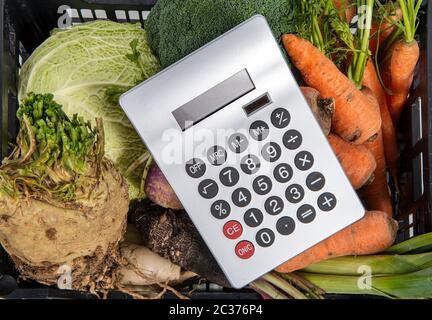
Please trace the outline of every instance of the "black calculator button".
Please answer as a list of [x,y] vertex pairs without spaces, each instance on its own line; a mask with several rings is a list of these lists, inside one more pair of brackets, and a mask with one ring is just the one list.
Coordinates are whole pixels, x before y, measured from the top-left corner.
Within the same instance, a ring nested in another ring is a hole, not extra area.
[[314,158],[312,154],[310,152],[306,151],[300,151],[295,157],[295,164],[298,169],[304,171],[308,170],[313,166],[314,162]]
[[316,215],[316,212],[313,206],[306,204],[304,205],[302,205],[297,211],[297,217],[299,221],[306,224],[311,222],[315,219]]
[[228,140],[228,144],[231,151],[237,153],[241,153],[245,151],[247,149],[248,145],[248,141],[245,135],[244,135],[240,133],[234,133]]
[[210,179],[208,179],[201,181],[198,187],[199,194],[204,198],[209,199],[210,199],[214,198],[217,194],[219,190],[218,186],[216,182]]
[[221,165],[226,162],[227,157],[227,153],[225,149],[222,147],[217,145],[212,147],[208,150],[207,155],[208,161],[213,165],[217,166]]
[[288,164],[284,163],[281,163],[274,168],[273,174],[276,180],[281,183],[285,183],[291,180],[291,179],[293,175],[293,171],[292,167]]
[[286,190],[285,194],[288,201],[292,203],[298,203],[303,200],[305,193],[303,187],[297,184],[291,184]]
[[312,191],[318,191],[322,189],[324,187],[325,183],[325,179],[324,175],[319,172],[311,172],[306,179],[306,184],[308,188]]
[[323,211],[329,211],[335,208],[335,207],[337,203],[336,197],[331,193],[327,192],[319,196],[318,201],[318,207]]
[[239,180],[239,173],[236,168],[231,167],[227,167],[223,169],[222,169],[219,175],[219,178],[221,182],[224,186],[231,187],[237,184]]
[[244,215],[244,220],[246,225],[253,228],[258,226],[262,223],[264,218],[262,213],[261,210],[260,210],[256,208],[252,208],[248,210],[247,210]]
[[282,108],[277,108],[279,109],[274,110],[271,115],[271,121],[274,127],[279,128],[279,129],[287,127],[290,122],[291,118],[289,113],[286,109]]
[[243,172],[247,174],[252,174],[256,173],[259,169],[261,164],[257,156],[249,154],[242,158],[240,166]]
[[269,127],[266,122],[259,120],[252,123],[249,129],[249,133],[251,137],[255,140],[260,141],[264,140],[268,137],[269,133]]
[[232,195],[232,200],[235,205],[239,207],[244,207],[248,205],[251,201],[251,194],[249,190],[245,188],[239,188],[235,190]]
[[283,143],[286,148],[290,150],[294,150],[299,148],[301,146],[302,142],[302,136],[299,131],[295,130],[289,130],[284,134],[283,139]]
[[265,144],[261,152],[262,155],[265,160],[270,162],[274,162],[278,160],[280,158],[281,154],[281,150],[280,146],[277,143],[273,142],[272,142]]
[[259,230],[256,235],[256,243],[262,247],[268,247],[272,245],[275,239],[275,235],[273,231],[267,228],[266,228]]
[[276,230],[282,235],[289,235],[293,233],[295,229],[295,220],[290,217],[289,217],[286,216],[279,219],[276,224]]
[[211,206],[211,213],[216,219],[220,219],[220,220],[224,219],[230,215],[231,209],[231,208],[228,202],[224,200],[216,200]]
[[193,158],[186,163],[186,171],[189,176],[193,178],[199,178],[203,176],[206,171],[206,166],[204,162],[201,159]]
[[272,182],[270,178],[262,175],[263,176],[259,176],[253,180],[253,188],[256,193],[260,195],[265,195],[267,194],[271,191],[272,187]]
[[276,196],[270,196],[265,202],[264,207],[267,213],[271,215],[276,215],[280,214],[283,210],[284,206],[284,202],[283,201],[280,197]]

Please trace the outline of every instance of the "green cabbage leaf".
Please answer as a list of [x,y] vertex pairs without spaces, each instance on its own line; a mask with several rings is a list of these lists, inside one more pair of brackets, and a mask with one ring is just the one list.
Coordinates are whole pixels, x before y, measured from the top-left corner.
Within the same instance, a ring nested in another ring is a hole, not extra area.
[[56,101],[63,106],[65,113],[70,116],[77,114],[90,122],[99,117],[103,118],[105,133],[105,150],[107,155],[125,177],[129,185],[129,192],[131,200],[143,198],[143,180],[147,163],[150,157],[143,143],[119,105],[117,96],[161,70],[159,61],[152,53],[147,43],[146,33],[139,24],[124,24],[108,21],[93,21],[65,30],[55,30],[47,40],[38,47],[24,64],[20,73],[19,96],[20,102],[32,93],[41,94],[53,94]]

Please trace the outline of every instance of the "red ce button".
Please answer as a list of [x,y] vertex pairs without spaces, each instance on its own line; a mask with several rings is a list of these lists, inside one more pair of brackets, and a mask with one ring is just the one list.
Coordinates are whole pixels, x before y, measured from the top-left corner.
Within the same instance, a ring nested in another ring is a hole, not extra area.
[[238,222],[234,220],[231,220],[224,225],[223,230],[224,235],[229,239],[233,239],[232,240],[239,238],[241,235],[243,230],[242,225]]

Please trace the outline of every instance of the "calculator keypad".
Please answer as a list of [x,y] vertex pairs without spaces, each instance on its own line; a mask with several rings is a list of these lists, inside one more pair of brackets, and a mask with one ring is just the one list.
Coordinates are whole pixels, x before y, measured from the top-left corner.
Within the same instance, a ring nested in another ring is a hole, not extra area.
[[[331,211],[337,204],[336,198],[333,194],[328,192],[318,193],[324,189],[326,185],[326,177],[320,172],[311,170],[315,162],[313,154],[302,147],[304,138],[298,130],[289,127],[291,120],[291,114],[285,108],[276,108],[271,114],[269,123],[274,127],[270,128],[266,121],[259,120],[252,123],[246,135],[238,132],[227,137],[225,144],[215,145],[207,150],[207,158],[210,168],[214,166],[221,166],[218,176],[218,182],[211,179],[205,179],[200,182],[198,187],[200,195],[206,199],[213,199],[219,194],[219,184],[226,192],[233,187],[230,199],[219,199],[210,204],[210,213],[215,219],[224,221],[221,227],[225,238],[229,240],[239,240],[234,249],[234,253],[241,259],[250,259],[254,254],[256,249],[254,244],[261,248],[270,247],[276,240],[276,234],[281,236],[288,237],[293,234],[298,226],[310,224],[316,219],[318,209],[325,212]],[[194,158],[186,163],[186,171],[189,176],[195,179],[203,177],[209,171],[204,161],[198,158]],[[276,184],[285,184],[285,200],[282,195],[271,194]],[[306,192],[317,193],[316,204],[304,203]],[[279,140],[265,142],[272,130],[281,131]],[[259,197],[263,207],[249,207],[253,203],[254,199]],[[237,157],[239,164],[231,163],[225,164],[231,156]],[[241,175],[251,177],[248,184],[241,183]],[[265,165],[271,167],[270,174],[263,171],[260,175],[260,170]],[[287,152],[293,156],[281,160],[283,154]],[[262,142],[257,148],[247,149],[252,145]],[[255,229],[254,238],[250,239],[250,231]],[[296,183],[288,183],[295,179]],[[273,222],[263,224],[268,220]],[[244,231],[248,230],[246,237]]]

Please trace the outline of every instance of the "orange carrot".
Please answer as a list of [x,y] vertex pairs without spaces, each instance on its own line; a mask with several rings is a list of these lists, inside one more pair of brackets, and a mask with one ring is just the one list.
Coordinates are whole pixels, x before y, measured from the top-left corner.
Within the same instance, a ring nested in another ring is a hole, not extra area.
[[363,85],[371,89],[379,104],[382,121],[382,138],[384,146],[385,160],[391,174],[397,185],[397,171],[399,156],[399,148],[397,142],[396,130],[394,126],[387,106],[386,95],[378,78],[374,64],[372,60],[369,60],[366,66],[363,77]]
[[[377,210],[386,212],[391,218],[393,211],[387,180],[386,171],[386,166],[382,133],[380,132],[378,136],[374,141],[364,143],[365,147],[372,153],[376,161],[376,168],[374,172],[374,180],[369,184],[362,188],[361,193],[363,196],[368,210]],[[373,103],[379,104],[373,92],[369,88],[365,87],[363,91]]]
[[404,107],[407,101],[413,78],[415,68],[419,58],[419,47],[416,39],[408,43],[403,40],[400,40],[395,42],[390,49],[390,53],[382,69],[382,76],[384,84],[392,93],[387,95],[387,102],[392,119],[395,124],[398,122]]
[[334,134],[329,134],[328,140],[344,171],[351,183],[354,189],[358,189],[360,188],[372,180],[374,172],[376,168],[376,162],[374,157],[370,151],[363,145],[358,145],[350,144]]
[[377,48],[381,47],[383,43],[384,43],[397,27],[394,22],[398,22],[402,17],[402,10],[399,8],[397,8],[394,13],[390,16],[381,21],[376,21],[376,20],[372,22],[371,36],[369,44],[369,48],[373,55],[375,55]]
[[302,269],[311,264],[324,260],[341,256],[354,255],[366,255],[380,252],[391,246],[394,242],[398,226],[396,221],[390,218],[386,213],[378,211],[368,211],[362,219],[342,230],[283,264],[276,268],[277,272],[287,273]]
[[283,45],[295,66],[299,69],[308,85],[318,90],[324,98],[335,98],[336,108],[332,125],[334,132],[347,141],[360,144],[376,136],[381,126],[381,119],[379,109],[376,108],[361,91],[357,89],[354,83],[350,80],[338,69],[334,63],[308,41],[291,34],[285,34],[282,38]]
[[345,18],[348,23],[350,23],[355,15],[356,15],[356,6],[351,3],[353,1],[347,0],[334,0],[334,2],[335,6],[339,13],[342,10],[344,10]]
[[391,217],[393,213],[392,203],[387,182],[384,153],[383,141],[381,131],[376,140],[370,142],[366,142],[365,145],[374,156],[377,164],[377,168],[374,172],[374,180],[370,183],[364,186],[360,191],[361,194],[366,204],[367,209],[372,210],[377,210],[385,212]]

